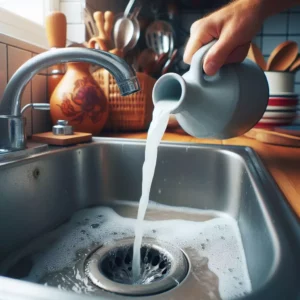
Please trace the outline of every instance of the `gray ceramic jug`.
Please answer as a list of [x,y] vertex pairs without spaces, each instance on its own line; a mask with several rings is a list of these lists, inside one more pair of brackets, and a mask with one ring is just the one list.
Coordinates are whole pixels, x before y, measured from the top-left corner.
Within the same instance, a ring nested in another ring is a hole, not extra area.
[[269,94],[269,90],[267,81],[263,71],[253,62],[246,58],[242,63],[228,64],[223,66],[215,76],[207,76],[203,70],[203,62],[205,55],[211,47],[217,41],[213,41],[199,49],[193,56],[189,71],[182,76],[174,73],[169,73],[159,78],[156,83],[153,90],[153,97],[154,105],[159,101],[169,100],[174,101],[174,106],[170,114],[175,114],[177,120],[184,131],[193,136],[203,138],[227,139],[241,135],[251,129],[261,118],[266,110]]

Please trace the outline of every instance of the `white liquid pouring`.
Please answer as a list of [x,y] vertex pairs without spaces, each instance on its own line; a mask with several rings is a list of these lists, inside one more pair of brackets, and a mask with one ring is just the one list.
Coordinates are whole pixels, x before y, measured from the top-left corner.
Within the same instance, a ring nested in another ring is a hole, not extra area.
[[175,105],[174,101],[159,101],[155,106],[153,113],[153,118],[149,128],[148,133],[146,144],[145,153],[145,160],[143,165],[142,180],[142,194],[140,199],[136,225],[135,230],[135,238],[133,252],[133,261],[132,265],[133,279],[134,282],[137,282],[140,276],[140,251],[142,242],[143,232],[143,222],[148,204],[150,194],[151,186],[154,175],[156,165],[158,148],[160,142],[164,134],[168,124],[170,113]]

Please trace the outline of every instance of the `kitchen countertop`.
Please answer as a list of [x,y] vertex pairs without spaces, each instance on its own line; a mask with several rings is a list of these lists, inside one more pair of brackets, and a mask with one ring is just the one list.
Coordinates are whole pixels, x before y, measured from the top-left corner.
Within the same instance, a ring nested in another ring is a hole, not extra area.
[[[195,138],[186,134],[181,131],[167,131],[162,139],[166,141],[182,142],[186,142],[208,144],[239,145],[244,146],[248,146],[254,149],[261,159],[268,170],[275,180],[280,189],[287,199],[289,203],[296,213],[300,218],[300,148],[286,147],[266,144],[243,136],[226,140],[217,140],[201,139]],[[134,139],[146,139],[147,133],[145,132],[141,132],[137,133],[129,133],[109,134],[105,134],[105,136],[114,137]]]

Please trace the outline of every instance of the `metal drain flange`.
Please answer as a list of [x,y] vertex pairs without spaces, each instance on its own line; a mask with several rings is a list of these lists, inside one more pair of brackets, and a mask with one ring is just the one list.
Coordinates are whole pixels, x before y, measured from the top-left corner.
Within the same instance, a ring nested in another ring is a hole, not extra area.
[[85,273],[95,285],[107,291],[125,295],[142,296],[156,294],[169,290],[177,286],[185,277],[188,271],[188,263],[187,259],[182,251],[176,247],[164,242],[144,237],[141,249],[141,277],[139,281],[134,284],[132,280],[132,267],[133,245],[134,239],[125,239],[117,241],[109,245],[105,245],[98,249],[88,256],[85,265]]

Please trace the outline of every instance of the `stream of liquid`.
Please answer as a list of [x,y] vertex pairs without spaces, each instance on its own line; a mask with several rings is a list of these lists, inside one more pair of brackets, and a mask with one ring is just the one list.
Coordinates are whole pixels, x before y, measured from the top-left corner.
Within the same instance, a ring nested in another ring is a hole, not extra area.
[[174,106],[174,101],[159,101],[155,106],[153,113],[153,118],[149,128],[148,133],[146,144],[145,153],[145,160],[143,165],[142,178],[142,194],[140,199],[138,212],[137,219],[137,223],[135,229],[135,238],[133,252],[133,262],[132,267],[133,277],[133,281],[137,282],[140,276],[140,259],[141,261],[140,252],[142,242],[143,232],[143,222],[149,201],[151,186],[154,175],[156,165],[157,157],[158,147],[167,127],[168,122],[170,113]]

